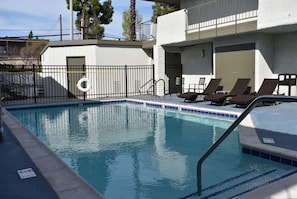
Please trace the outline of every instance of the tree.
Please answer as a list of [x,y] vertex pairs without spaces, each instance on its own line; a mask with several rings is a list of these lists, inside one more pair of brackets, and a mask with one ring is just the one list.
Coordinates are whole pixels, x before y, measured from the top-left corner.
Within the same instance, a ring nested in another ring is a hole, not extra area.
[[179,9],[179,6],[177,5],[172,5],[164,3],[155,3],[152,7],[153,11],[153,15],[151,19],[152,22],[157,23],[157,17],[173,12]]
[[34,61],[39,60],[40,56],[40,54],[43,48],[47,45],[48,41],[44,40],[28,40],[25,47],[21,48],[20,53],[21,56],[23,60],[26,65],[30,65],[34,63]]
[[33,34],[32,30],[31,30],[28,36],[28,39],[33,39]]
[[[126,40],[131,40],[130,27],[130,10],[125,10],[123,13],[123,20],[122,24],[123,32],[122,34]],[[136,23],[135,28],[135,37],[137,41],[137,36],[138,34],[139,36],[138,40],[139,39],[141,39],[140,30],[140,25],[142,22],[142,17],[137,10],[135,10],[136,20],[135,18]]]
[[129,29],[130,35],[130,39],[131,41],[135,41],[136,39],[136,0],[130,0],[130,10],[129,8],[130,14],[130,21],[129,26],[130,24],[130,31]]
[[[104,35],[104,29],[103,24],[108,24],[112,22],[113,11],[112,2],[111,0],[108,0],[102,3],[99,2],[99,0],[73,0],[73,10],[77,12],[77,18],[75,22],[77,30],[81,30],[82,28],[83,39],[101,39]],[[68,9],[69,9],[69,0],[66,0]]]

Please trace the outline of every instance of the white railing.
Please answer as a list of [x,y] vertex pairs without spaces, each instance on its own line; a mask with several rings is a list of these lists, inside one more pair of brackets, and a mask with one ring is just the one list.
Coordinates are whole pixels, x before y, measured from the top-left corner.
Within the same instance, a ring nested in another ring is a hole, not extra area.
[[142,41],[155,40],[156,38],[156,24],[151,22],[152,21],[148,21],[144,22],[140,23],[142,24],[138,24],[139,29],[139,33],[138,33],[139,35],[137,36],[138,40]]
[[205,29],[206,28],[211,27],[211,28],[226,24],[233,23],[239,23],[243,21],[257,18],[258,0],[215,0],[210,2],[193,7],[187,9],[188,21],[188,31]]

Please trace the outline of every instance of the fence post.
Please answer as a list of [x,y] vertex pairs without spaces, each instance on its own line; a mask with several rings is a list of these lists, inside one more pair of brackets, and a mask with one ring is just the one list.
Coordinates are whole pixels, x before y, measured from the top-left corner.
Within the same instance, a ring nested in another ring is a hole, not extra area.
[[153,63],[153,95],[157,94],[156,93],[156,89],[155,91],[156,87],[155,89],[155,83],[154,85],[155,81],[155,66]]
[[[83,65],[83,69],[82,67],[83,73],[83,77],[86,77],[86,68],[84,63]],[[86,101],[86,92],[83,92],[83,101]]]
[[36,85],[36,79],[35,68],[35,64],[33,64],[33,89],[34,99],[34,103],[37,103],[37,99],[36,88],[37,90]]
[[127,65],[125,65],[125,95],[127,99],[128,95],[128,78],[127,75],[128,77],[127,70]]

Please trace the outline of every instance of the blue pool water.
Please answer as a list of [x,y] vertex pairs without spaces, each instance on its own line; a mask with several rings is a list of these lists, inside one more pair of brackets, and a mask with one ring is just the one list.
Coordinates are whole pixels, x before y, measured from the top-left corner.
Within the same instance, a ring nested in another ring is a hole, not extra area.
[[[207,149],[224,131],[232,123],[230,121],[159,109],[125,103],[104,105],[94,105],[68,106],[45,108],[10,110],[11,113],[72,168],[102,194],[106,199],[121,198],[186,198],[196,191],[196,165],[199,158]],[[205,162],[202,169],[203,175],[202,181],[204,191],[202,197],[226,198],[252,189],[294,170],[292,167],[267,160],[262,159],[242,153],[237,129],[223,143]],[[244,185],[245,189],[235,186],[247,181]],[[232,193],[227,191],[232,189]]]

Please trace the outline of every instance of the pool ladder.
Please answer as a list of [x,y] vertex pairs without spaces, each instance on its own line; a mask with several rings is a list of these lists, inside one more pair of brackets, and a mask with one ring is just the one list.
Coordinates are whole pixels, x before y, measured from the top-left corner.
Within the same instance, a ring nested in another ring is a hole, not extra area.
[[255,107],[261,103],[266,103],[287,102],[297,102],[297,97],[289,96],[272,96],[266,95],[268,96],[262,96],[257,98],[251,103],[248,106],[244,111],[232,124],[219,138],[202,156],[198,161],[197,164],[197,195],[200,196],[202,191],[202,174],[201,167],[202,169],[202,164],[208,157],[231,133]]
[[153,92],[152,96],[154,96],[160,99],[161,98],[160,96],[156,94],[155,90],[155,86],[160,82],[163,82],[163,86],[164,98],[165,100],[165,81],[166,80],[162,79],[157,80],[151,79],[148,81],[139,88],[139,93],[141,93],[141,89],[148,85],[150,83],[152,83],[152,85],[151,85],[147,88],[146,93],[149,94],[149,92],[151,89],[152,88],[153,88]]

